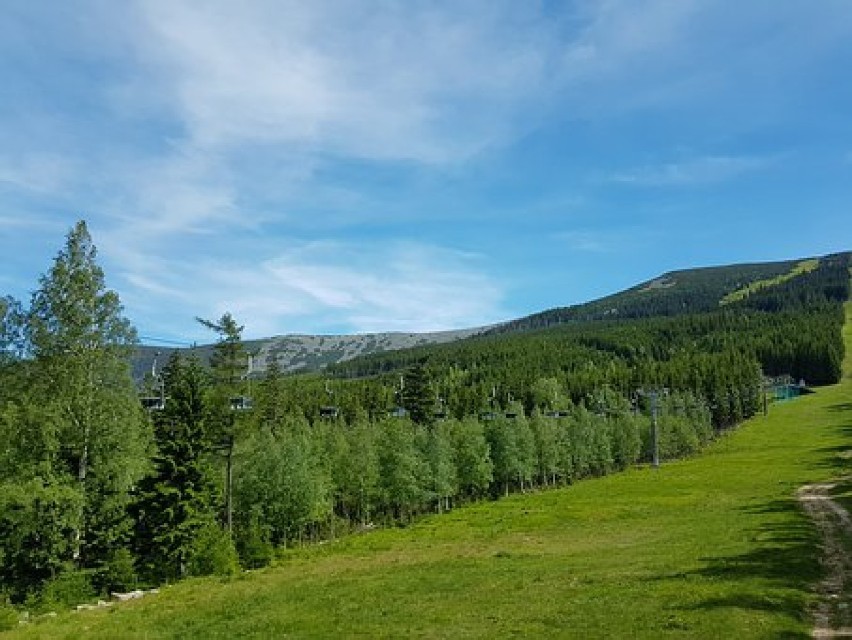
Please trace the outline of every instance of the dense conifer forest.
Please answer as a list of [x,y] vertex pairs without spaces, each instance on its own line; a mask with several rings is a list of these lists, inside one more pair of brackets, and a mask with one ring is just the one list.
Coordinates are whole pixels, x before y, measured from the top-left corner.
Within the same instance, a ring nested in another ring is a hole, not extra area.
[[[786,376],[813,386],[835,382],[841,377],[843,302],[849,298],[850,253],[827,256],[803,270],[795,262],[727,267],[711,278],[706,271],[681,272],[586,306],[546,312],[460,342],[375,355],[328,367],[323,375],[284,376],[273,362],[262,379],[249,375],[249,352],[239,322],[229,314],[202,322],[217,340],[213,358],[203,363],[191,350],[177,351],[139,386],[131,378],[129,359],[137,336],[115,293],[108,289],[85,223],[77,223],[27,305],[6,297],[0,303],[0,590],[13,604],[44,608],[81,601],[95,594],[169,582],[190,575],[228,573],[269,563],[277,547],[306,543],[378,525],[406,524],[421,513],[451,509],[468,502],[571,483],[643,463],[691,455],[718,434],[763,409],[766,377]],[[725,299],[756,281],[771,283]]]

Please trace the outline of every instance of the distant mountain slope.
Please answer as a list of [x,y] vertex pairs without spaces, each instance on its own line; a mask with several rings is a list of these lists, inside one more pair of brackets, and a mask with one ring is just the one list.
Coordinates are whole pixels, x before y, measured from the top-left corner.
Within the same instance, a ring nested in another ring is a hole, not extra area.
[[[495,389],[523,400],[528,411],[537,403],[538,382],[551,377],[577,401],[593,390],[608,385],[621,390],[641,387],[646,379],[675,388],[707,389],[721,378],[711,371],[726,370],[736,360],[744,370],[753,365],[768,375],[790,375],[819,385],[836,381],[842,354],[838,327],[842,322],[842,303],[849,299],[852,253],[821,257],[813,269],[796,269],[801,261],[674,272],[614,296],[585,305],[547,312],[498,327],[486,334],[458,342],[369,355],[330,367],[329,374],[341,378],[392,377],[419,364],[428,368],[443,398],[465,395],[472,386],[471,403],[456,410],[459,416],[475,409]],[[763,283],[731,302],[722,304],[724,296],[747,285],[746,276]],[[694,376],[707,374],[711,377],[700,381]],[[797,270],[793,277],[780,277]]]
[[343,362],[363,355],[432,344],[441,344],[466,338],[482,332],[483,328],[475,328],[453,331],[422,333],[385,333],[354,335],[287,335],[260,341],[255,359],[257,371],[264,371],[272,358],[276,359],[284,371],[308,371],[320,369],[329,364]]
[[[588,303],[548,310],[494,326],[430,333],[383,333],[356,335],[286,335],[247,342],[247,346],[254,355],[252,373],[262,376],[273,357],[285,372],[312,372],[367,356],[431,345],[441,345],[479,336],[494,336],[564,325],[578,325],[603,321],[672,316],[707,312],[725,306],[745,305],[767,309],[775,305],[775,298],[804,278],[818,282],[822,271],[838,260],[849,260],[850,252],[826,256],[766,263],[742,264],[681,270],[670,272],[626,290]],[[152,369],[155,357],[161,367],[174,349],[145,346],[139,348],[133,362],[134,376],[139,381]],[[208,358],[213,349],[210,344],[196,349],[202,359]]]
[[[360,356],[432,344],[441,344],[466,338],[484,332],[488,327],[441,332],[413,333],[389,332],[385,333],[346,335],[285,335],[246,342],[249,351],[254,354],[252,365],[253,374],[262,375],[266,370],[270,361],[274,358],[284,372],[308,372],[320,370],[328,365],[347,361]],[[140,346],[133,360],[133,374],[135,379],[140,380],[152,369],[156,357],[157,368],[162,367],[175,349],[150,346]],[[194,350],[203,361],[210,357],[213,350],[213,345],[201,345]]]
[[709,311],[718,308],[723,300],[730,302],[747,299],[751,292],[763,289],[774,283],[780,284],[815,269],[820,260],[830,259],[835,256],[826,256],[820,259],[814,258],[767,263],[745,264],[689,269],[670,272],[626,290],[588,303],[548,310],[505,323],[490,330],[489,333],[505,333],[550,327],[555,325],[584,323],[605,320],[671,316]]

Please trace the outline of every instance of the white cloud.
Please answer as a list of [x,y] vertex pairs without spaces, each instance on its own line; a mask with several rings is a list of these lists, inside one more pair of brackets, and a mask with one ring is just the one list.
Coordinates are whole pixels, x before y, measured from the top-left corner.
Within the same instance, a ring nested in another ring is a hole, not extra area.
[[[214,318],[229,310],[246,325],[247,336],[257,337],[281,333],[328,331],[372,332],[393,330],[424,331],[462,328],[492,323],[506,316],[501,308],[503,292],[483,271],[479,258],[459,252],[413,242],[374,243],[322,242],[289,242],[290,250],[252,264],[246,261],[204,259],[155,261],[141,274],[146,256],[128,253],[123,258],[126,268],[120,275],[133,288],[123,297],[130,317],[145,314],[151,324],[140,328],[148,335],[166,332],[180,319],[173,317],[176,308],[187,314]],[[206,339],[203,329],[192,335],[182,335],[181,339]]]
[[122,200],[103,203],[106,209],[122,213],[114,217],[123,219],[123,233],[137,243],[147,239],[152,240],[175,234],[189,234],[210,233],[214,225],[220,227],[240,222],[234,206],[237,196],[228,170],[216,161],[216,157],[189,151],[179,150],[167,156],[147,161],[133,162],[114,174],[122,183]]
[[75,162],[59,154],[51,152],[26,152],[14,157],[7,155],[0,157],[0,184],[14,187],[26,191],[48,194],[60,192],[70,184],[77,175],[77,167]]
[[704,156],[681,161],[654,165],[647,165],[614,174],[607,179],[612,182],[653,187],[698,185],[722,182],[733,179],[745,174],[763,170],[777,162],[777,157],[741,156]]
[[35,230],[44,231],[61,231],[62,227],[54,221],[44,217],[31,215],[15,216],[0,215],[0,231],[7,231],[26,230],[30,232]]
[[[284,254],[270,248],[268,233],[322,232],[340,236],[364,219],[383,233],[390,218],[397,237],[414,237],[399,203],[412,195],[327,178],[339,165],[364,163],[374,167],[411,167],[431,177],[454,171],[556,118],[573,126],[639,112],[667,113],[684,105],[725,120],[751,117],[762,125],[767,113],[780,114],[791,94],[784,80],[851,33],[852,15],[843,2],[740,6],[733,22],[728,4],[714,0],[602,0],[550,5],[498,0],[426,3],[152,0],[119,5],[82,0],[51,12],[37,7],[13,11],[0,45],[11,78],[27,78],[23,99],[7,112],[0,104],[0,187],[37,203],[22,218],[0,217],[0,231],[20,227],[58,198],[72,215],[87,215],[102,252],[121,274],[123,297],[136,316],[158,322],[163,331],[175,325],[174,313],[213,315],[227,308],[256,323],[256,333],[334,324],[361,330],[459,327],[499,319],[501,292],[480,262],[429,245],[371,241],[361,248],[351,242],[306,244]],[[713,184],[767,168],[774,159],[718,154],[627,168],[606,181],[649,186]],[[562,239],[577,251],[604,251],[608,238],[575,231]],[[575,210],[575,202],[543,204],[542,212]]]
[[554,239],[561,243],[566,244],[568,248],[574,251],[593,253],[605,253],[611,250],[611,242],[598,233],[587,231],[566,231],[555,234]]
[[136,44],[153,80],[171,101],[193,144],[205,147],[240,144],[283,144],[306,150],[366,158],[405,159],[431,163],[456,162],[503,138],[507,124],[525,107],[530,107],[549,82],[549,63],[559,48],[541,15],[510,23],[514,13],[506,3],[454,4],[452,12],[430,5],[376,5],[354,3],[224,2],[180,2],[152,0],[140,4],[145,28],[137,34]]

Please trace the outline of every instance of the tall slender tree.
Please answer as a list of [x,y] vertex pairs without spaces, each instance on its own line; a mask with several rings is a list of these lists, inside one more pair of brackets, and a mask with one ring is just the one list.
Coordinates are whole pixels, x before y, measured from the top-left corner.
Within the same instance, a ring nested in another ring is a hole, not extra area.
[[430,389],[428,373],[424,362],[420,361],[407,371],[404,377],[404,385],[402,391],[403,406],[407,411],[413,423],[420,424],[430,424],[433,420],[434,399]]
[[147,574],[155,580],[172,579],[186,574],[195,539],[201,530],[216,522],[216,489],[207,460],[211,445],[205,419],[205,394],[209,384],[206,373],[195,356],[185,359],[176,350],[163,372],[165,389],[168,399],[164,409],[154,417],[156,449],[153,472],[141,480],[138,492],[139,498],[133,508],[136,524],[135,547],[139,562]]
[[57,433],[66,472],[73,474],[83,498],[83,511],[80,528],[75,532],[74,555],[84,564],[97,564],[110,549],[123,543],[129,534],[129,523],[124,514],[129,490],[146,468],[150,442],[150,431],[144,418],[131,377],[128,356],[137,339],[135,330],[124,316],[118,294],[106,288],[104,274],[96,260],[97,252],[84,221],[79,221],[68,234],[65,246],[58,254],[50,271],[41,277],[38,288],[33,295],[25,329],[28,349],[34,360],[36,395],[49,416],[47,422]]
[[250,400],[243,395],[243,383],[247,379],[249,356],[242,341],[243,326],[238,324],[230,313],[225,312],[218,321],[211,321],[200,318],[196,318],[199,323],[217,333],[219,337],[210,363],[213,372],[214,384],[210,405],[210,424],[218,431],[219,447],[224,452],[226,464],[225,477],[225,527],[229,533],[233,533],[233,473],[234,451],[238,428],[242,422],[238,414],[249,407]]

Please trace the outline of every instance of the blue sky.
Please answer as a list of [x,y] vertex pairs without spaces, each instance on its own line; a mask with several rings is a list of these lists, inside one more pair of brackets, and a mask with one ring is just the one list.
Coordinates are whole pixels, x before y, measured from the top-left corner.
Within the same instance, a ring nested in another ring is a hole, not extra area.
[[0,291],[27,300],[76,218],[87,219],[108,279],[141,334],[186,342],[211,337],[193,319],[233,312],[251,338],[276,334],[435,330],[476,326],[596,298],[676,268],[794,258],[852,249],[852,12],[848,0],[757,0],[741,3],[707,0],[643,0],[398,2],[99,0],[54,3],[5,0],[0,34]]

